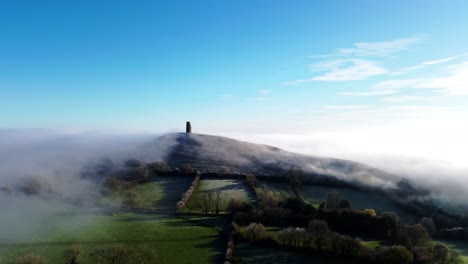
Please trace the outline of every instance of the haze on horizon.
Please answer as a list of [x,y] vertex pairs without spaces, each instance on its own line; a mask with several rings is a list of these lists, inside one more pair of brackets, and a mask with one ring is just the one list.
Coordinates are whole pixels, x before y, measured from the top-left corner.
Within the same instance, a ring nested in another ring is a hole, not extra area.
[[[2,33],[0,44],[0,128],[8,135],[21,131],[28,138],[37,136],[38,131],[54,131],[52,135],[102,132],[113,134],[159,134],[170,131],[181,131],[186,120],[192,120],[194,132],[226,136],[259,143],[264,143],[303,153],[330,156],[363,162],[400,175],[415,177],[435,184],[441,179],[452,179],[454,185],[467,189],[468,123],[468,35],[466,31],[468,2],[464,1],[418,1],[352,1],[296,1],[292,4],[281,1],[190,1],[168,2],[140,1],[81,1],[76,3],[53,1],[7,1],[0,4],[0,29]],[[13,144],[10,137],[4,136],[2,144]]]

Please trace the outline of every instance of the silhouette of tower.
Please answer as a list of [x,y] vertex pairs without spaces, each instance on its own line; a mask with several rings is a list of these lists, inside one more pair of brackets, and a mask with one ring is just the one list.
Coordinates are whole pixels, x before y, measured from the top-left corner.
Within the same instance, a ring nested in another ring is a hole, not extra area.
[[192,129],[190,121],[187,121],[186,124],[186,133],[191,133],[192,131]]

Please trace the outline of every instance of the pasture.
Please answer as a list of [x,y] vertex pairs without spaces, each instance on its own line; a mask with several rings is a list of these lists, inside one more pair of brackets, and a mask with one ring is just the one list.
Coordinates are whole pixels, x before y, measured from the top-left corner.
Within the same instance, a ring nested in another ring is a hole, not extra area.
[[337,191],[344,198],[349,200],[353,208],[360,209],[374,209],[377,213],[386,212],[394,212],[398,214],[402,223],[411,223],[415,220],[415,216],[403,210],[390,201],[390,199],[383,195],[378,193],[374,193],[351,189],[345,188],[336,188],[320,186],[304,185],[299,190],[300,195],[308,202],[313,203],[319,203],[326,200],[327,194],[333,191]]
[[252,193],[247,187],[244,182],[244,180],[232,179],[204,179],[202,178],[189,201],[186,206],[185,210],[199,212],[201,207],[203,196],[204,195],[210,192],[220,191],[220,207],[222,211],[226,211],[230,198],[236,198],[244,201],[253,202],[255,198]]
[[141,207],[152,208],[175,208],[175,205],[180,198],[181,194],[185,192],[194,178],[182,176],[158,176],[152,178],[151,181],[141,184],[122,192],[109,194],[103,197],[99,202],[105,205],[116,206],[120,206],[127,192],[133,192],[138,193],[141,201]]
[[51,215],[49,221],[43,224],[35,235],[13,241],[0,241],[0,264],[12,263],[17,256],[31,253],[45,256],[52,263],[60,263],[63,252],[69,245],[78,244],[82,246],[84,253],[84,263],[92,263],[88,255],[96,247],[123,245],[129,247],[135,247],[139,245],[148,245],[156,251],[160,263],[208,263],[218,261],[222,259],[220,246],[222,245],[219,234],[225,224],[222,218],[180,218],[175,213],[175,205],[181,195],[189,186],[193,178],[178,176],[159,176],[146,183],[138,185],[124,192],[108,194],[99,200],[99,204],[118,207],[128,191],[139,193],[142,207],[155,208],[168,208],[168,213],[156,214],[117,213],[113,215],[99,213],[99,208],[80,210],[66,210],[56,215]]
[[[88,254],[96,247],[123,245],[131,247],[141,245],[148,245],[156,251],[160,263],[209,263],[222,259],[220,245],[222,245],[219,234],[221,230],[214,218],[207,219],[197,218],[183,219],[165,215],[141,215],[128,213],[112,216],[98,215],[90,215],[86,216],[88,223],[80,228],[71,230],[57,230],[39,238],[11,243],[0,244],[0,263],[12,263],[16,256],[30,253],[42,255],[48,258],[49,263],[60,263],[62,255],[65,249],[72,244],[80,244],[83,248],[85,257],[83,263],[92,263]],[[63,222],[72,221],[74,216],[59,216]]]
[[289,186],[287,182],[279,182],[262,180],[261,182],[260,180],[259,188],[263,191],[270,191],[274,193],[276,197],[280,199],[280,200],[284,200],[291,197],[295,197],[295,195]]

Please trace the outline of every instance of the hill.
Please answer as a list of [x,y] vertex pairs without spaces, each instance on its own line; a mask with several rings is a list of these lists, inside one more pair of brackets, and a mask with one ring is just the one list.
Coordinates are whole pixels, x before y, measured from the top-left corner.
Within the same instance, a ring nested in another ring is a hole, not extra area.
[[301,169],[305,174],[305,180],[310,182],[327,180],[374,188],[391,189],[395,188],[400,178],[375,168],[351,161],[326,157],[304,155],[290,152],[271,146],[246,142],[224,137],[189,133],[172,133],[160,137],[140,148],[140,157],[147,162],[152,162],[160,158],[164,160],[171,167],[178,167],[184,164],[188,164],[197,169],[205,171],[225,170],[244,173],[264,174],[271,177],[278,176],[284,176],[289,169]]

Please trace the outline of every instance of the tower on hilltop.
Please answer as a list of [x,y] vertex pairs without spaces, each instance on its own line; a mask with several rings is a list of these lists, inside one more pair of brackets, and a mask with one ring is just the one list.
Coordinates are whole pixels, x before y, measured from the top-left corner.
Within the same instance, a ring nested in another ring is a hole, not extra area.
[[186,124],[186,133],[191,133],[192,131],[192,129],[190,121],[187,121]]

